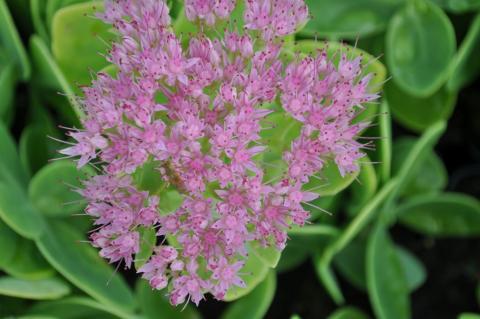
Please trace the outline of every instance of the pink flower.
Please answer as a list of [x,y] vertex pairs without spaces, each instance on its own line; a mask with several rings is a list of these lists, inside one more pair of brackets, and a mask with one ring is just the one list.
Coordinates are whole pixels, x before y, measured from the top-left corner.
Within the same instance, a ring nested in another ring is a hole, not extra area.
[[[308,10],[303,0],[245,0],[244,26],[240,31],[233,29],[221,35],[207,30],[221,20],[229,19],[235,7],[236,0],[185,0],[185,15],[200,26],[199,33],[191,35],[186,49],[182,47],[183,42],[173,33],[167,5],[164,0],[106,0],[104,13],[98,15],[119,33],[119,42],[113,43],[107,59],[119,69],[115,78],[100,72],[90,87],[83,88],[84,97],[80,100],[86,115],[82,120],[84,130],[72,130],[68,135],[74,140],[62,153],[68,157],[78,157],[79,168],[94,160],[101,173],[84,182],[84,188],[75,190],[89,202],[84,212],[92,217],[97,228],[91,234],[92,245],[100,249],[100,255],[111,262],[121,262],[130,267],[142,245],[139,230],[155,229],[158,244],[152,256],[136,271],[156,289],[166,289],[174,306],[190,300],[197,304],[209,293],[221,300],[233,286],[244,287],[242,268],[248,257],[248,249],[252,241],[281,250],[286,246],[288,228],[293,224],[304,225],[310,214],[304,207],[319,195],[305,189],[305,184],[322,172],[326,162],[335,163],[342,175],[358,170],[358,161],[363,155],[363,145],[355,139],[368,123],[351,124],[365,103],[378,98],[369,88],[370,75],[362,74],[362,61],[342,55],[338,63],[333,63],[323,51],[312,57],[297,57],[287,65],[280,58],[283,37],[296,31],[307,20]],[[281,153],[263,136],[273,124],[268,118],[272,112],[299,123],[300,133]],[[278,176],[268,176],[271,155],[279,161]],[[180,193],[180,200],[173,202],[171,195]]]

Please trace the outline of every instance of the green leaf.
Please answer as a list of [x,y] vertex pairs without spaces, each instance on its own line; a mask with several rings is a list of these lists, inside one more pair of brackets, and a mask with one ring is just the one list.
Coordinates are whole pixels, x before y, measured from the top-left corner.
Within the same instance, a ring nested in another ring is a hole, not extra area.
[[223,313],[221,317],[223,319],[242,319],[246,318],[253,319],[263,319],[268,310],[275,294],[276,286],[276,276],[274,271],[270,271],[265,280],[261,283],[251,292],[228,307]]
[[336,228],[332,226],[319,224],[314,224],[310,225],[306,225],[302,227],[295,226],[288,230],[288,236],[291,238],[287,245],[290,243],[295,243],[296,245],[300,245],[304,246],[307,250],[312,251],[318,251],[318,248],[329,242],[333,238],[339,235],[340,231]]
[[73,112],[70,108],[62,108],[58,110],[68,118],[73,118],[76,116],[81,119],[84,116],[83,111],[74,98],[75,93],[57,64],[52,57],[47,46],[41,38],[35,35],[30,38],[30,47],[32,62],[34,69],[35,80],[44,87],[64,93],[73,108]]
[[277,265],[280,259],[281,255],[281,251],[277,249],[277,248],[273,246],[269,247],[262,247],[260,243],[256,241],[255,241],[250,244],[251,246],[251,251],[265,264],[269,267],[274,269]]
[[55,273],[51,266],[49,265],[40,253],[33,242],[29,240],[19,237],[16,246],[15,254],[11,262],[7,264],[3,267],[4,272],[16,278],[27,280],[37,280],[52,277]]
[[[474,80],[480,70],[480,59],[477,58],[480,56],[480,13],[477,14],[470,27],[468,32],[463,41],[454,59],[453,66],[453,70],[452,74],[447,82],[447,86],[448,90],[454,92],[459,90],[469,83]],[[479,6],[480,8],[480,1],[478,1]]]
[[[16,232],[21,235],[27,238],[32,239],[38,238],[43,232],[45,228],[45,221],[38,211],[33,207],[29,201],[27,196],[24,191],[13,179],[8,181],[0,181],[0,218]],[[8,173],[4,172],[4,168],[0,167],[0,176],[7,176]]]
[[470,313],[462,313],[464,314],[459,314],[461,315],[457,318],[460,319],[480,319],[480,314]]
[[407,281],[400,260],[388,235],[383,226],[379,223],[371,234],[368,242],[366,266],[367,272],[367,285],[372,306],[377,318],[382,319],[406,319],[410,318],[410,305]]
[[324,261],[324,254],[316,253],[312,256],[312,260],[317,276],[320,280],[333,300],[338,304],[342,304],[345,302],[344,297],[337,280],[335,274],[329,264]]
[[52,222],[49,226],[49,228],[37,242],[37,245],[41,252],[47,260],[55,269],[72,283],[99,301],[111,307],[115,307],[124,312],[129,313],[134,309],[134,301],[131,291],[121,277],[99,257],[97,251],[86,244],[79,242],[84,239],[82,234],[78,233],[76,229],[72,228],[66,224],[58,222]]
[[137,270],[145,264],[152,254],[155,246],[156,246],[156,230],[153,228],[149,228],[141,227],[139,228],[140,236],[140,251],[135,255],[135,259],[134,264]]
[[322,37],[353,39],[360,37],[364,37],[371,34],[380,32],[384,30],[391,16],[395,11],[404,1],[402,0],[391,0],[387,1],[381,0],[344,0],[342,1],[328,0],[319,1],[315,0],[307,0],[306,3],[312,16],[313,16],[304,28],[300,32],[300,34],[312,36],[317,34]]
[[381,217],[388,220],[393,218],[395,216],[393,207],[398,197],[402,195],[408,185],[417,172],[417,170],[428,156],[439,138],[446,128],[446,122],[437,122],[428,128],[412,147],[395,176],[398,180],[398,185],[389,195],[384,205],[384,215]]
[[6,4],[4,0],[0,0],[0,47],[3,47],[7,52],[10,58],[16,62],[20,70],[20,76],[23,81],[27,80],[30,76],[31,70],[28,58],[26,52],[24,48],[17,30],[16,29],[13,20]]
[[79,213],[84,208],[86,204],[81,195],[75,192],[73,188],[82,186],[81,181],[96,174],[91,167],[87,166],[79,170],[73,162],[69,161],[56,161],[44,167],[33,177],[29,186],[29,196],[33,205],[46,216],[57,217],[70,217],[74,213]]
[[421,286],[425,281],[427,276],[425,267],[413,254],[406,249],[399,246],[396,247],[397,254],[403,269],[403,273],[405,274],[409,291],[412,292]]
[[317,178],[310,178],[309,182],[304,185],[303,188],[305,190],[311,190],[312,192],[320,194],[320,196],[333,196],[339,193],[350,185],[358,177],[359,171],[341,176],[340,172],[337,165],[333,161],[329,161],[324,164],[324,166],[318,174],[321,179]]
[[57,151],[63,147],[53,140],[47,137],[50,133],[49,129],[46,126],[38,124],[33,124],[26,126],[21,135],[19,145],[20,160],[24,168],[28,171],[30,175],[34,174],[44,166],[55,156],[55,151]]
[[31,281],[24,280],[11,277],[0,277],[0,294],[3,295],[26,299],[44,300],[49,299],[58,299],[70,293],[70,289],[68,285],[59,279],[54,278]]
[[329,315],[327,319],[368,319],[368,316],[356,308],[352,307],[344,307],[334,312],[333,314]]
[[424,130],[434,123],[440,120],[447,120],[451,115],[454,109],[457,97],[457,93],[448,92],[444,86],[431,95],[424,97],[417,97],[410,94],[403,90],[392,81],[389,81],[385,87],[385,94],[395,120],[407,128],[419,133]]
[[379,127],[379,131],[381,139],[378,143],[379,154],[379,158],[381,162],[379,166],[379,176],[381,181],[385,182],[389,180],[391,175],[392,155],[392,122],[391,118],[390,107],[384,99],[380,107]]
[[[360,290],[366,290],[367,286],[365,261],[367,249],[365,240],[360,239],[350,243],[350,244],[335,257],[334,264],[343,277],[349,281],[353,286]],[[411,292],[415,290],[423,284],[426,279],[426,271],[422,263],[412,254],[407,250],[397,245],[395,248],[397,254],[407,281],[408,290]]]
[[414,96],[428,96],[439,90],[449,75],[449,67],[456,49],[456,43],[454,29],[449,19],[438,6],[428,1],[410,1],[406,7],[395,14],[388,27],[386,38],[386,60],[395,82],[404,90]]
[[86,297],[68,297],[60,300],[37,302],[28,310],[28,315],[35,315],[50,316],[63,319],[82,319],[86,318],[113,319],[119,318],[128,319],[133,319],[129,314],[123,313],[115,308],[109,307],[94,300]]
[[248,294],[260,283],[265,279],[268,273],[270,268],[254,253],[250,252],[247,260],[243,268],[238,272],[245,274],[242,278],[246,284],[245,288],[235,286],[229,289],[226,294],[224,300],[227,301],[232,301],[240,298]]
[[316,260],[314,260],[318,275],[325,286],[330,295],[338,305],[344,302],[344,298],[342,293],[330,268],[330,264],[336,254],[343,250],[358,234],[368,223],[373,217],[379,207],[395,189],[398,183],[396,178],[391,178],[380,190],[362,209],[347,226],[344,231],[329,244],[321,256],[316,256]]
[[352,284],[356,288],[360,290],[366,290],[366,270],[365,266],[366,254],[366,243],[364,239],[361,238],[351,242],[340,252],[335,256],[334,263],[340,274]]
[[11,262],[14,258],[17,247],[18,239],[19,241],[19,236],[14,232],[5,224],[0,220],[0,270],[7,265],[11,264]]
[[478,0],[431,0],[446,10],[456,13],[464,13],[464,12],[476,10],[480,8],[480,1]]
[[480,235],[480,202],[474,198],[464,194],[458,193],[442,193],[440,194],[429,194],[421,195],[412,198],[397,208],[396,213],[400,221],[406,226],[418,232],[432,236],[476,236]]
[[103,23],[100,19],[91,17],[97,12],[103,8],[103,1],[94,1],[90,2],[76,4],[65,7],[57,11],[52,22],[52,52],[55,59],[71,84],[77,83],[84,84],[90,83],[91,77],[90,69],[98,71],[105,67],[108,63],[103,55],[108,49],[105,43],[113,40],[114,34],[109,31],[111,27]]
[[[2,122],[0,122],[0,166],[5,168],[0,175],[0,181],[5,181],[5,179],[12,178],[18,182],[22,185],[26,185],[28,180],[28,179],[21,165],[18,155],[15,142],[14,141],[8,130]],[[6,173],[9,177],[5,176]]]
[[45,21],[46,19],[46,12],[47,0],[30,0],[30,10],[35,33],[39,35],[39,36],[43,41],[48,42],[49,40],[49,33],[47,29]]
[[367,203],[369,199],[375,195],[378,186],[378,182],[374,167],[372,163],[369,158],[366,156],[361,159],[361,169],[356,182],[352,183],[350,188],[351,192],[351,198],[348,204],[348,211],[353,215],[363,207]]
[[[425,158],[415,167],[411,173],[411,177],[405,186],[402,192],[402,196],[410,196],[427,193],[434,193],[439,191],[446,187],[448,177],[446,169],[440,158],[431,149],[425,151]],[[399,172],[409,153],[414,147],[416,141],[414,138],[402,137],[395,141],[393,149],[394,158],[392,168],[394,175]]]
[[183,306],[173,307],[168,301],[163,291],[153,290],[146,280],[138,280],[136,287],[136,294],[137,300],[143,315],[144,315],[145,319],[155,319],[159,318],[172,319],[199,319],[201,316],[194,306],[188,305],[182,310]]
[[17,74],[15,68],[15,66],[13,62],[6,63],[5,65],[2,65],[2,58],[0,54],[0,96],[2,97],[0,100],[0,120],[2,120],[6,123],[9,123],[13,115],[14,110],[12,109],[13,104],[15,89]]

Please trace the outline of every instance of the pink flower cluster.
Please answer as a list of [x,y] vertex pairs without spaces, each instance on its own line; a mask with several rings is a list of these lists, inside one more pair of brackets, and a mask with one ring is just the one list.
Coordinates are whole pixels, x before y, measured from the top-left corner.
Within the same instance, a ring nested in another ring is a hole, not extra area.
[[[369,76],[363,77],[359,58],[351,61],[344,55],[336,65],[322,52],[314,57],[297,58],[286,67],[279,58],[282,47],[281,37],[292,33],[307,19],[308,11],[302,0],[246,0],[244,14],[245,32],[230,30],[215,38],[209,38],[201,30],[191,37],[187,48],[183,48],[179,39],[173,32],[168,7],[163,0],[111,0],[105,2],[105,12],[99,16],[115,28],[122,38],[109,51],[109,61],[119,69],[115,77],[100,72],[92,85],[83,89],[84,129],[69,132],[75,143],[61,152],[69,156],[79,156],[79,168],[95,159],[103,173],[88,180],[80,192],[88,201],[86,213],[95,218],[96,230],[91,236],[91,242],[109,262],[123,262],[129,268],[142,245],[141,229],[155,229],[158,239],[152,255],[138,270],[154,289],[168,289],[171,303],[176,305],[192,299],[197,305],[207,292],[222,300],[230,287],[245,287],[241,269],[248,257],[249,243],[255,241],[266,247],[274,246],[281,250],[286,246],[288,228],[293,224],[303,225],[310,215],[301,204],[315,199],[318,195],[303,188],[310,177],[321,170],[326,159],[334,159],[342,174],[357,170],[362,146],[354,139],[365,124],[351,124],[363,104],[377,97],[367,92]],[[274,112],[287,113],[302,124],[301,134],[278,158],[286,164],[287,170],[272,180],[266,179],[263,155],[271,150],[261,133],[272,125],[266,118]],[[228,17],[236,5],[234,0],[185,0],[185,12],[188,19],[208,26]],[[174,190],[184,199],[173,211],[167,211],[168,199],[164,193]],[[142,187],[138,176],[158,174],[157,188]],[[271,106],[280,101],[283,108]]]

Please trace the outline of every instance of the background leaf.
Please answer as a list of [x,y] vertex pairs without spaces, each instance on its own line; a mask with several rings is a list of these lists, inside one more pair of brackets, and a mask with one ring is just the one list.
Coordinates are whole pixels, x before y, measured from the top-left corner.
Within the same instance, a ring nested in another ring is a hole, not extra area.
[[133,297],[131,291],[118,274],[115,274],[113,269],[107,266],[103,260],[98,256],[98,252],[86,244],[78,242],[83,239],[83,235],[79,233],[71,227],[59,222],[52,222],[49,226],[49,230],[37,241],[37,245],[41,252],[50,264],[60,273],[75,285],[101,302],[128,313],[132,311],[134,307]]
[[10,296],[27,299],[37,299],[41,300],[50,299],[58,299],[70,293],[70,288],[61,280],[53,278],[31,281],[24,280],[11,277],[0,277],[0,294]]
[[[433,150],[426,150],[425,158],[415,167],[411,171],[411,177],[405,186],[402,192],[402,196],[410,196],[427,193],[434,193],[440,191],[446,187],[448,177],[446,169],[443,163]],[[396,140],[393,149],[394,158],[393,156],[392,168],[394,175],[399,172],[409,153],[414,147],[416,141],[414,138],[404,137]]]
[[368,244],[366,265],[367,273],[367,283],[371,304],[378,319],[405,319],[410,318],[410,302],[409,302],[407,281],[398,256],[395,252],[394,248],[385,229],[379,223],[371,234]]
[[[403,0],[390,0],[386,1],[378,0],[346,0],[342,1],[328,0],[316,1],[318,0],[306,0],[310,13],[312,17],[305,27],[301,30],[301,35],[316,35],[333,38],[354,39],[360,37],[364,37],[368,35],[382,31],[385,27],[390,17],[403,2]],[[329,13],[327,16],[325,12]]]
[[241,319],[245,318],[254,319],[263,319],[268,310],[275,294],[276,284],[276,276],[274,271],[270,271],[264,281],[257,286],[254,290],[231,305],[224,311],[221,317],[223,319]]
[[0,0],[0,43],[7,51],[10,58],[17,62],[17,66],[19,67],[20,71],[20,76],[22,80],[27,80],[30,76],[31,71],[29,61],[26,52],[24,48],[17,30],[16,29],[14,23],[7,6],[4,0]]
[[86,204],[81,195],[76,192],[75,188],[82,188],[81,181],[96,174],[91,167],[86,166],[79,171],[74,162],[68,161],[56,161],[44,167],[32,178],[28,192],[33,205],[46,216],[61,217],[71,217],[73,213],[80,213]]
[[386,60],[394,81],[404,90],[415,96],[428,96],[438,90],[446,80],[449,71],[449,67],[455,51],[456,44],[454,30],[448,18],[439,7],[428,1],[411,1],[404,9],[397,12],[389,24],[386,37]]
[[201,318],[200,314],[196,311],[195,307],[188,305],[182,311],[182,306],[175,307],[169,304],[168,300],[165,296],[164,291],[153,290],[145,280],[141,280],[137,282],[136,291],[136,295],[140,308],[147,319],[167,318],[170,319],[197,319]]
[[421,195],[412,198],[403,204],[399,206],[396,213],[402,223],[415,231],[432,236],[476,236],[480,235],[480,203],[475,199],[467,195],[456,193],[443,193],[439,194],[431,194]]
[[84,84],[90,83],[91,79],[91,75],[88,69],[99,71],[108,64],[103,55],[108,48],[104,42],[110,42],[113,38],[113,33],[109,32],[110,26],[106,25],[100,19],[93,17],[94,13],[103,11],[103,1],[94,1],[90,2],[80,3],[67,6],[57,11],[52,21],[52,53],[59,66],[71,84],[77,83]]

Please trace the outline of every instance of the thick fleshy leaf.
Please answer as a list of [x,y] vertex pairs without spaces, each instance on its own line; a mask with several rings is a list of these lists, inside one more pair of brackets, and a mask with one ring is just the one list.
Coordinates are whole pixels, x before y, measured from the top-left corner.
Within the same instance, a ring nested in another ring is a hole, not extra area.
[[368,292],[372,306],[377,318],[382,319],[406,319],[410,318],[410,303],[408,293],[408,284],[400,260],[390,239],[385,229],[381,224],[377,224],[369,239],[367,253],[366,267]]
[[32,176],[58,154],[57,151],[65,146],[47,137],[52,134],[47,126],[39,124],[32,124],[24,128],[21,135],[19,146],[20,159],[25,170],[29,172],[30,176]]
[[456,13],[462,13],[464,12],[476,10],[480,8],[480,0],[431,0],[446,10]]
[[[342,251],[338,254],[334,260],[334,264],[344,278],[356,288],[362,290],[366,290],[367,286],[366,273],[366,267],[365,262],[367,249],[365,240],[360,239],[352,242]],[[425,282],[426,278],[426,271],[422,263],[412,254],[408,250],[396,245],[395,250],[398,257],[407,280],[407,285],[410,292],[415,290]]]
[[384,183],[389,180],[391,175],[392,145],[392,121],[389,104],[384,99],[380,107],[379,130],[379,135],[381,138],[378,144],[380,164],[379,167],[379,177]]
[[302,227],[295,226],[288,230],[288,235],[292,242],[298,245],[302,245],[306,248],[311,251],[317,251],[323,245],[327,243],[333,238],[337,236],[340,232],[338,229],[332,226],[319,224],[314,224],[310,225],[306,225]]
[[398,186],[397,178],[393,178],[386,183],[377,193],[362,209],[347,226],[325,249],[321,255],[319,254],[314,257],[314,264],[318,275],[330,295],[338,305],[344,303],[344,298],[330,265],[334,257],[348,245],[369,222],[382,204],[392,193]]
[[49,224],[48,229],[36,243],[41,252],[47,260],[55,269],[72,283],[96,299],[109,306],[115,307],[124,312],[129,313],[134,309],[134,301],[131,291],[121,277],[98,256],[98,252],[87,244],[78,242],[84,240],[83,236],[73,228],[65,224],[58,222],[53,222]]
[[276,276],[274,271],[270,271],[264,281],[257,286],[254,290],[231,305],[223,312],[221,318],[224,319],[242,319],[246,318],[251,319],[263,319],[268,310],[275,294],[276,286]]
[[269,267],[274,268],[276,267],[280,259],[281,255],[281,251],[274,247],[262,247],[258,242],[254,242],[252,243],[251,244],[251,251],[255,254],[256,254],[259,259]]
[[51,299],[58,299],[70,293],[70,289],[68,285],[59,279],[53,278],[31,281],[24,280],[11,277],[0,277],[0,294],[3,295],[26,299],[44,300]]
[[[11,179],[7,181],[0,181],[0,218],[11,228],[19,234],[27,238],[32,239],[38,238],[45,231],[45,221],[39,212],[33,207],[24,191],[15,181]],[[2,179],[8,175],[4,168],[0,166],[0,175]]]
[[397,180],[397,186],[389,195],[384,204],[382,218],[383,218],[390,222],[394,219],[395,214],[394,206],[396,201],[405,191],[411,181],[416,175],[419,168],[425,160],[444,131],[446,127],[446,123],[442,121],[443,122],[438,122],[429,127],[415,143],[410,150],[401,165],[395,177]]
[[359,174],[357,178],[358,180],[357,182],[353,182],[350,188],[351,194],[351,198],[348,204],[348,211],[354,216],[366,203],[369,199],[375,195],[378,186],[378,182],[375,170],[372,163],[367,156],[361,159],[361,169]]
[[432,236],[476,236],[480,235],[480,204],[478,200],[465,194],[457,193],[442,193],[440,194],[431,194],[421,195],[411,198],[403,204],[399,206],[396,212],[400,221],[405,225],[418,232]]
[[243,273],[242,279],[244,280],[246,287],[243,288],[235,286],[229,289],[226,294],[224,300],[227,301],[232,301],[240,298],[248,294],[260,283],[265,279],[267,275],[270,268],[254,253],[250,252],[247,260],[244,267],[238,272]]
[[6,123],[10,122],[13,116],[13,101],[14,97],[17,74],[15,68],[15,64],[12,62],[8,62],[2,63],[1,46],[0,48],[0,96],[2,97],[0,100],[0,120],[2,120]]
[[337,165],[333,161],[329,161],[324,164],[324,166],[318,174],[322,178],[310,178],[309,182],[303,186],[303,190],[310,190],[313,192],[317,193],[321,196],[333,196],[339,193],[350,185],[358,177],[359,171],[352,173],[347,174],[344,176],[341,175]]
[[72,189],[76,187],[82,188],[81,180],[85,179],[95,174],[92,168],[85,166],[82,170],[78,170],[75,164],[70,161],[58,161],[48,165],[43,168],[33,177],[29,186],[29,196],[32,203],[36,208],[46,216],[69,217],[74,213],[80,213],[86,203],[80,195]]
[[38,280],[52,277],[55,273],[54,269],[49,265],[40,253],[33,242],[24,238],[19,237],[17,240],[15,254],[10,263],[6,264],[3,268],[4,272],[16,278],[27,280]]
[[327,37],[349,39],[354,39],[360,37],[364,37],[371,34],[380,32],[384,30],[391,16],[399,6],[403,4],[404,0],[392,0],[388,1],[376,0],[345,0],[341,1],[329,0],[317,1],[319,0],[306,0],[310,13],[312,17],[304,28],[299,32],[303,35],[313,36],[317,34],[322,37]]
[[47,29],[45,19],[46,21],[46,12],[47,0],[30,0],[30,10],[32,18],[33,25],[35,33],[41,37],[43,41],[48,42],[50,37],[49,38],[49,33]]
[[334,264],[338,270],[341,275],[351,284],[358,289],[362,290],[366,290],[366,270],[365,266],[366,254],[366,243],[365,239],[360,238],[354,241],[353,241],[347,246],[336,256],[334,260]]
[[81,319],[85,318],[106,319],[115,319],[119,318],[126,319],[132,319],[133,317],[111,307],[109,307],[94,300],[86,297],[68,297],[60,300],[50,301],[44,301],[35,303],[31,308],[29,308],[27,313],[32,316],[51,316],[55,318],[70,319]]
[[[427,152],[427,153],[423,161],[412,172],[412,177],[405,186],[402,192],[402,196],[408,196],[426,193],[433,193],[442,190],[447,184],[447,180],[448,178],[446,169],[440,158],[431,150]],[[409,153],[414,147],[416,140],[413,138],[404,137],[396,140],[393,147],[393,159],[392,168],[394,175],[399,172]]]
[[201,316],[194,306],[188,305],[186,307],[180,306],[175,307],[170,304],[163,291],[154,290],[145,280],[138,280],[136,287],[136,297],[142,313],[146,319],[168,318],[169,319],[199,319]]
[[26,52],[12,18],[8,8],[4,0],[0,0],[0,47],[2,47],[6,50],[7,54],[11,59],[15,61],[20,71],[20,76],[22,80],[27,80],[30,76],[31,70],[28,58]]
[[[453,71],[446,85],[449,90],[454,92],[462,88],[474,79],[480,71],[480,59],[478,58],[480,55],[480,13],[477,14],[470,27],[468,32],[460,46],[460,47],[455,57],[453,67]],[[480,1],[478,1],[479,6],[480,8]]]
[[0,270],[5,266],[10,264],[14,257],[17,248],[17,244],[20,237],[14,232],[4,223],[0,219]]
[[76,116],[80,118],[83,117],[83,112],[74,98],[75,94],[71,86],[58,66],[52,57],[46,44],[39,36],[34,35],[30,39],[30,49],[35,78],[35,79],[42,87],[57,91],[61,91],[66,96],[73,109],[67,108],[62,103],[59,110],[65,117],[73,120]]
[[409,129],[417,132],[421,132],[437,121],[442,120],[447,120],[451,115],[454,110],[457,94],[447,91],[444,86],[430,96],[424,97],[417,97],[410,94],[403,90],[397,85],[393,81],[389,81],[385,87],[385,94],[392,112],[394,119]]
[[152,254],[155,246],[157,237],[156,236],[156,230],[152,228],[139,227],[140,237],[140,251],[135,255],[135,259],[134,263],[137,270],[145,264]]
[[410,1],[404,9],[397,12],[389,24],[386,39],[386,59],[394,81],[403,89],[413,95],[420,96],[428,96],[439,90],[447,78],[450,66],[456,47],[455,35],[453,27],[449,19],[438,6],[428,1]]
[[458,319],[480,319],[480,314],[470,313],[464,313],[459,315]]
[[[26,185],[28,180],[27,176],[21,164],[19,159],[18,154],[15,143],[10,133],[3,123],[0,121],[0,166],[5,168],[4,172],[0,175],[0,181],[5,181],[10,178],[12,178],[16,181],[22,185]],[[9,176],[4,176],[4,173],[8,175]]]
[[410,292],[412,292],[421,286],[425,281],[427,277],[426,270],[424,266],[419,259],[415,256],[409,251],[403,247],[397,246],[396,248],[397,254],[402,265],[403,271],[406,277],[408,288]]
[[353,307],[344,307],[334,312],[333,314],[329,315],[327,319],[368,319],[369,317],[361,311]]
[[91,74],[89,70],[99,71],[108,64],[103,55],[107,50],[105,42],[109,42],[114,36],[109,30],[111,27],[105,24],[99,19],[93,17],[94,13],[101,11],[103,7],[103,1],[95,1],[76,4],[65,7],[57,11],[52,21],[52,52],[55,59],[71,84],[77,83],[84,84],[90,83],[91,79]]

